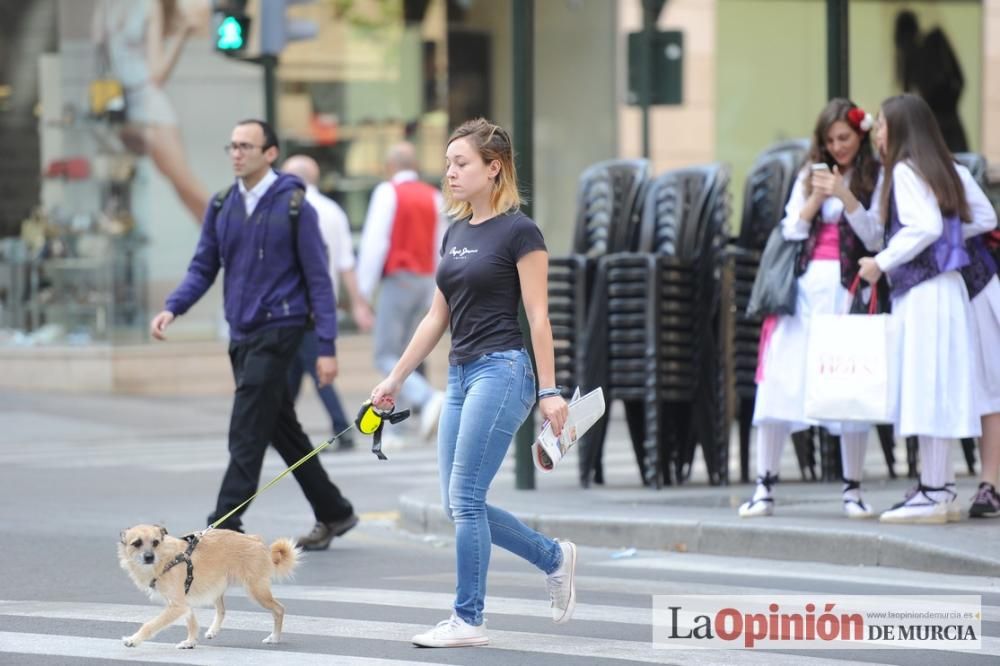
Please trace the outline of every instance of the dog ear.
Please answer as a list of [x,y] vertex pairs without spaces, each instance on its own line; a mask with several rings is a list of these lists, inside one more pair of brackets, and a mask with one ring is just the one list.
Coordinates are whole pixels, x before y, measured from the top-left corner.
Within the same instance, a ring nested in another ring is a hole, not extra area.
[[125,539],[126,531],[128,531],[124,529],[120,531],[120,543],[124,546],[126,542]]
[[167,530],[164,526],[160,525],[156,526],[159,527],[161,533],[161,537],[166,535],[168,534]]

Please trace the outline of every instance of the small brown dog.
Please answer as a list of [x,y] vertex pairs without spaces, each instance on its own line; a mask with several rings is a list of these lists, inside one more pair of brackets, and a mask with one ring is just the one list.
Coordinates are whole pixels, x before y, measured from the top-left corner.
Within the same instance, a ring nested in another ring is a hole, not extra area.
[[167,607],[160,615],[142,626],[136,633],[122,639],[127,647],[136,647],[187,613],[187,638],[175,647],[192,648],[196,645],[199,629],[193,607],[214,603],[216,613],[204,638],[211,639],[218,635],[225,613],[223,596],[230,582],[240,581],[252,599],[272,613],[274,621],[273,632],[262,642],[277,643],[280,639],[285,608],[272,596],[270,585],[272,579],[282,579],[290,576],[298,562],[300,550],[291,539],[278,539],[268,548],[261,537],[222,529],[204,531],[192,550],[190,541],[169,536],[166,529],[157,525],[137,525],[122,532],[118,549],[120,564],[139,588],[151,597],[157,592],[167,601]]

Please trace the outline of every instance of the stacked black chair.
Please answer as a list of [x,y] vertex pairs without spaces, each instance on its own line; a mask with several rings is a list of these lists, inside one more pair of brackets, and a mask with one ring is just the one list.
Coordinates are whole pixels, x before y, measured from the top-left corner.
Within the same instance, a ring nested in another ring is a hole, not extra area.
[[572,252],[569,256],[551,258],[549,264],[549,316],[554,338],[556,379],[557,384],[566,388],[566,398],[573,388],[582,384],[586,362],[587,330],[586,325],[596,259],[608,253],[627,249],[637,221],[642,189],[648,177],[649,165],[648,160],[612,160],[594,164],[580,175],[575,235]]
[[[593,332],[588,346],[587,387],[603,386],[608,403],[618,398],[625,403],[626,417],[642,480],[647,485],[657,487],[689,477],[696,444],[702,445],[711,482],[720,483],[727,481],[728,451],[728,403],[719,363],[719,312],[722,251],[728,235],[729,197],[729,170],[721,164],[670,171],[648,183],[636,241],[636,251],[612,253],[598,260],[588,328]],[[599,480],[606,421],[590,430],[581,447],[581,483]]]
[[[756,390],[755,378],[758,359],[759,338],[762,321],[761,317],[747,317],[745,313],[763,249],[772,230],[784,215],[784,207],[809,147],[809,140],[796,140],[779,143],[765,150],[757,159],[748,175],[744,189],[743,209],[739,236],[726,249],[725,297],[728,305],[730,342],[727,351],[735,393],[740,445],[740,481],[749,482],[749,445]],[[815,460],[809,460],[807,451],[797,446],[801,470],[814,469]]]

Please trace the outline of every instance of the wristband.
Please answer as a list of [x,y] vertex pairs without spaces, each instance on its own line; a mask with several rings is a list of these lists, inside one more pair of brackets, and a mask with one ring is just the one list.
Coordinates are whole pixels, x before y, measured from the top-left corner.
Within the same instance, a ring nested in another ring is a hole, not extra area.
[[561,387],[556,387],[546,388],[542,389],[537,392],[537,398],[540,400],[548,397],[561,396]]

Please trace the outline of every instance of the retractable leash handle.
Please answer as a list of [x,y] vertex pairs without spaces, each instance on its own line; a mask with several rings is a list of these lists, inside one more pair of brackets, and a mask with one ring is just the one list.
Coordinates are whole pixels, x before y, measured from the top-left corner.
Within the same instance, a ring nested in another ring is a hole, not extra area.
[[373,439],[371,452],[381,460],[388,459],[381,450],[382,442],[381,437],[386,421],[393,425],[398,424],[410,416],[410,410],[406,409],[399,412],[394,412],[394,405],[387,408],[377,408],[369,399],[362,404],[354,423],[360,433],[367,435],[371,435]]

